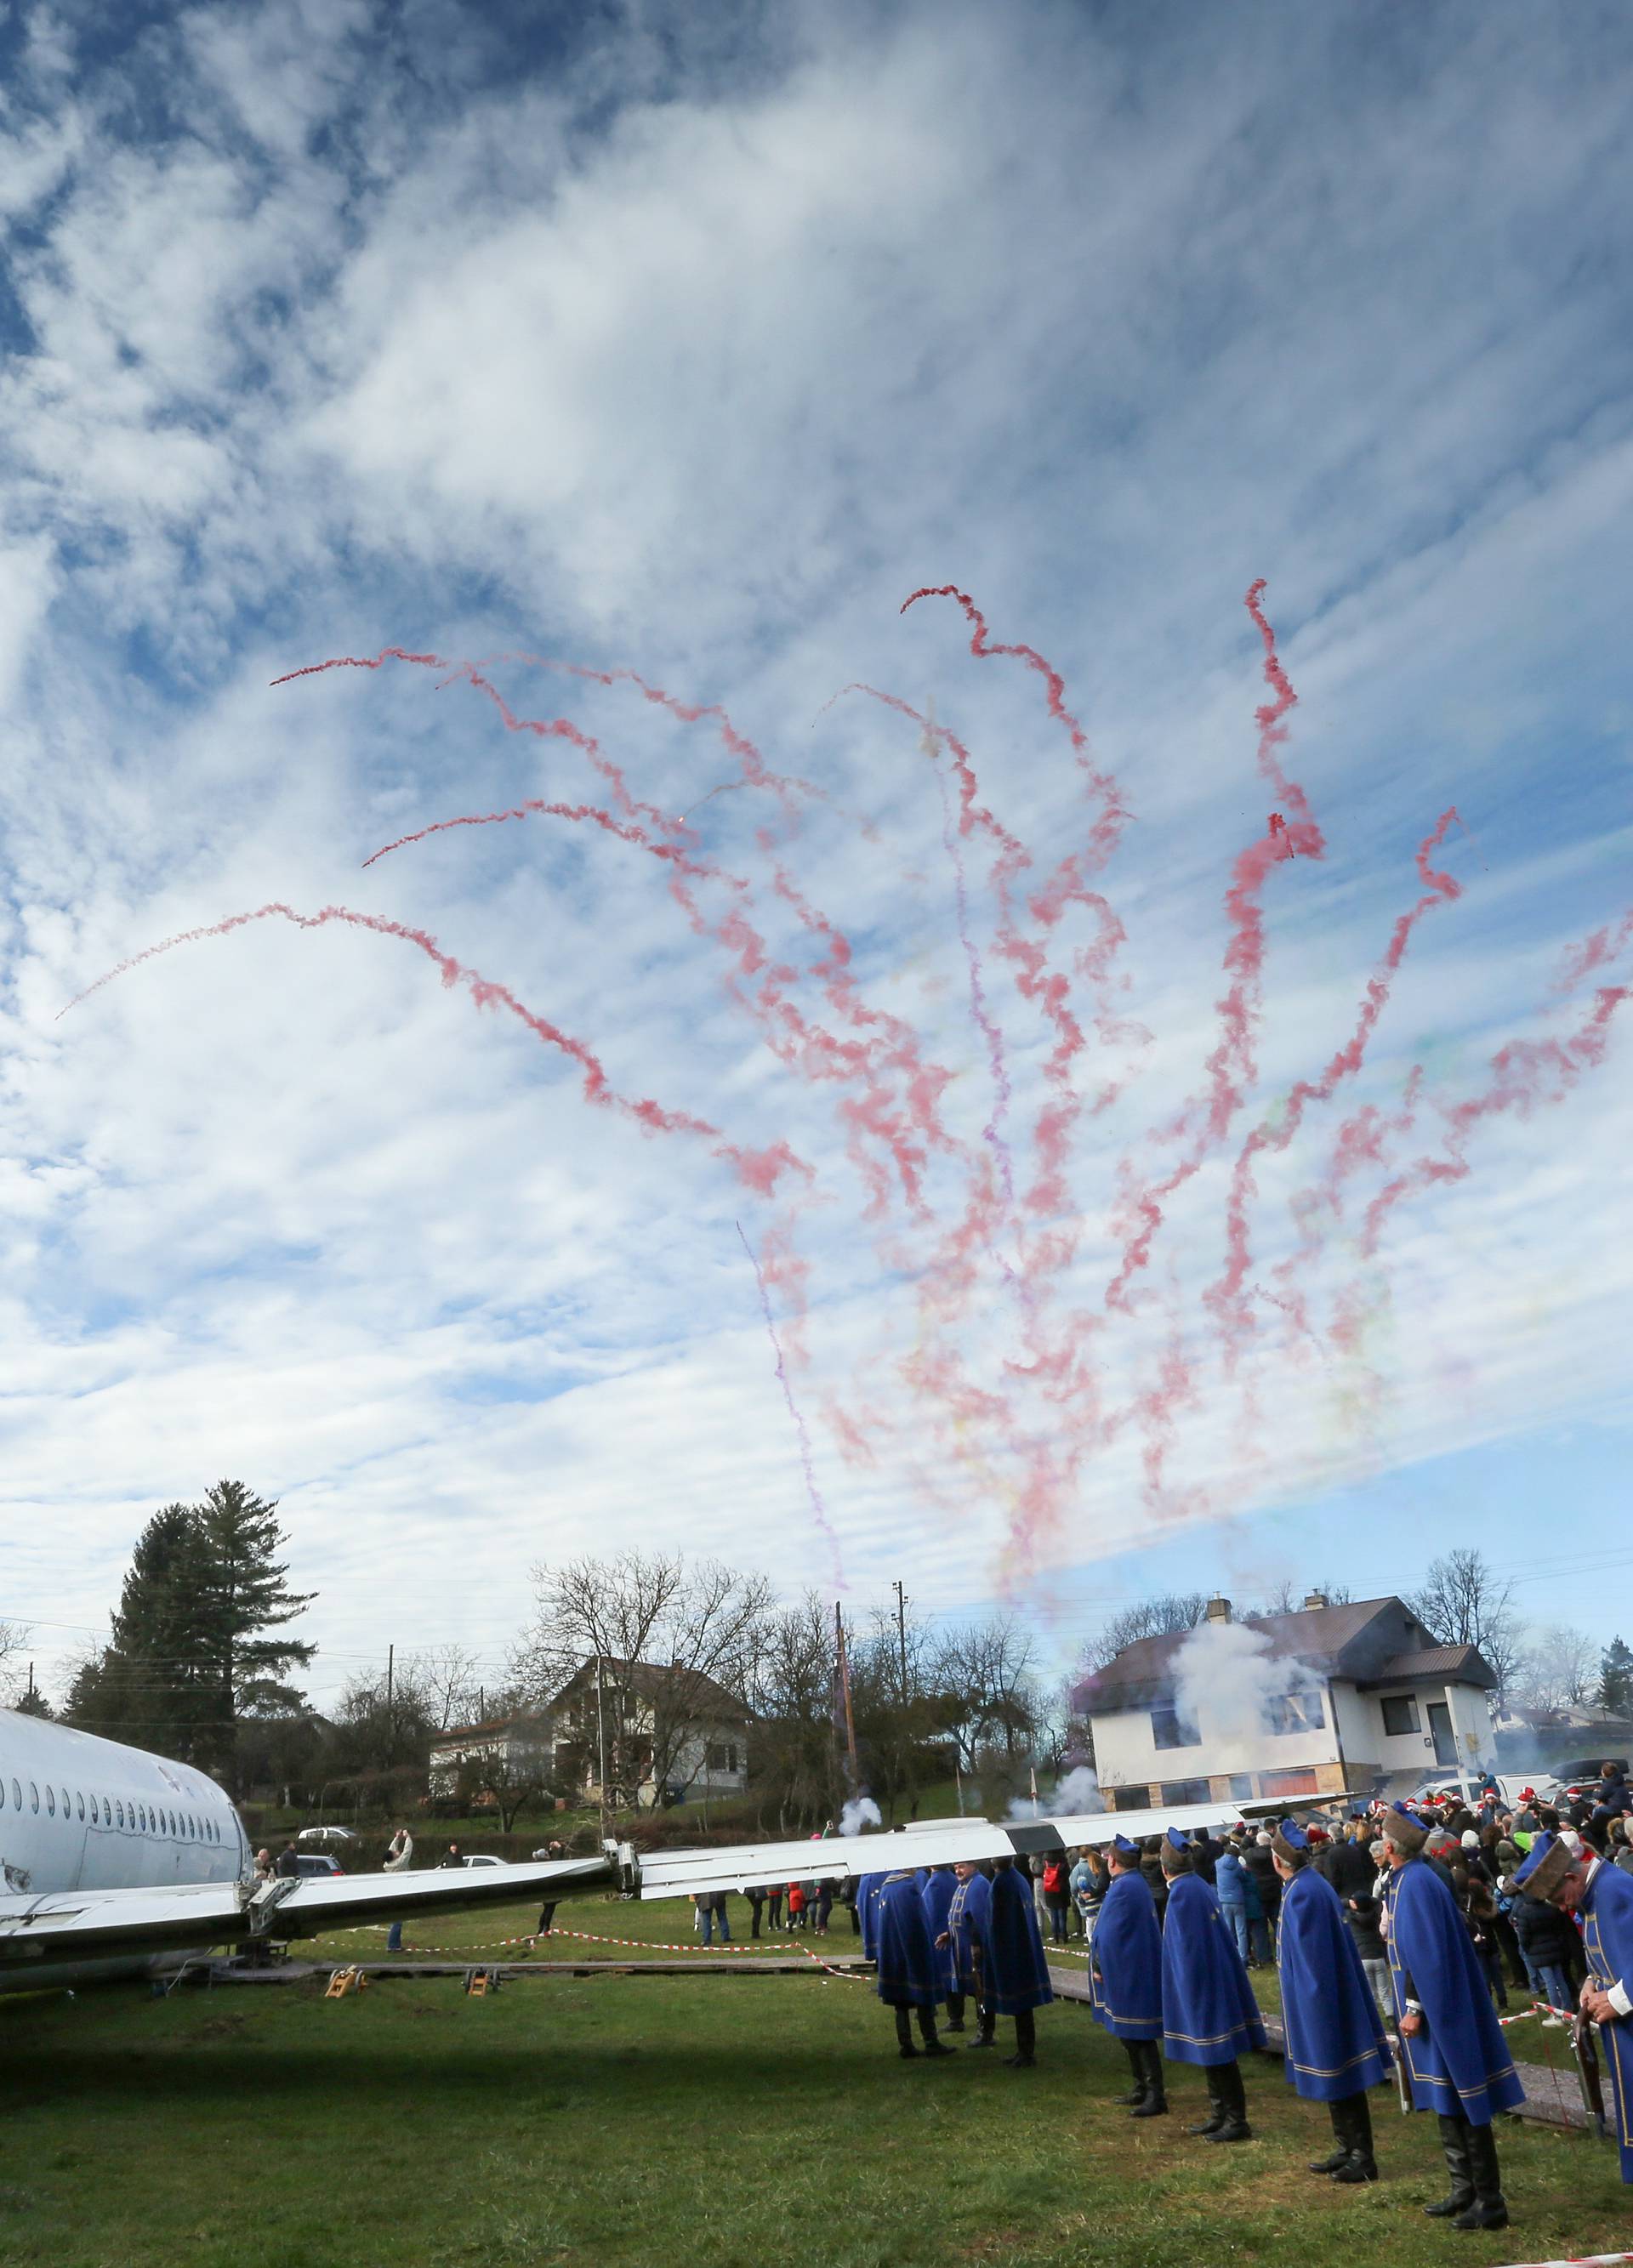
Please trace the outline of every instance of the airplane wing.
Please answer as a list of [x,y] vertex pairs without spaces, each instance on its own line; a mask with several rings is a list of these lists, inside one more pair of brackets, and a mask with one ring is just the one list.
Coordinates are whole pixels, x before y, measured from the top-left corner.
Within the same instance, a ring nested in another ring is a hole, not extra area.
[[1299,1798],[1224,1800],[1163,1808],[1013,1818],[999,1824],[983,1819],[951,1818],[916,1822],[902,1829],[849,1837],[663,1851],[643,1856],[633,1868],[625,1857],[624,1877],[646,1900],[772,1882],[854,1877],[914,1867],[1109,1844],[1119,1834],[1138,1841],[1172,1828],[1185,1833],[1246,1820],[1305,1815],[1356,1796],[1355,1790]]
[[258,1938],[282,1941],[366,1922],[547,1898],[601,1886],[615,1879],[607,1858],[597,1856],[541,1863],[468,1869],[278,1879],[257,1890],[233,1882],[0,1896],[0,1990],[25,1982],[33,1964],[197,1948]]
[[654,1852],[639,1859],[639,1879],[642,1900],[720,1889],[740,1890],[751,1884],[847,1877],[966,1860],[972,1862],[1110,1841],[1119,1833],[1138,1840],[1173,1827],[1184,1832],[1243,1817],[1241,1806],[1227,1800],[1157,1810],[1042,1816],[997,1823],[982,1819],[948,1819],[920,1822],[905,1828],[856,1836]]

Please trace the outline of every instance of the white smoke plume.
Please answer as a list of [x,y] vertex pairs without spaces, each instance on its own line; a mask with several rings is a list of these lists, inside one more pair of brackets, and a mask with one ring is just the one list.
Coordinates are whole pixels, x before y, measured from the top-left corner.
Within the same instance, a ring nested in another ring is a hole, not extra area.
[[1174,1656],[1175,1707],[1180,1720],[1197,1728],[1210,1747],[1243,1750],[1248,1767],[1262,1760],[1266,1734],[1276,1731],[1270,1704],[1284,1698],[1307,1701],[1324,1712],[1321,1683],[1296,1658],[1274,1653],[1268,1636],[1242,1623],[1209,1621],[1191,1630]]
[[1083,1764],[1067,1773],[1046,1795],[1035,1799],[1030,1794],[1013,1799],[1006,1817],[1006,1823],[1023,1822],[1041,1817],[1084,1815],[1104,1812],[1106,1808],[1093,1767]]
[[845,1836],[853,1836],[861,1833],[866,1826],[883,1827],[882,1815],[879,1808],[871,1797],[861,1796],[851,1800],[844,1807],[839,1820],[839,1832]]

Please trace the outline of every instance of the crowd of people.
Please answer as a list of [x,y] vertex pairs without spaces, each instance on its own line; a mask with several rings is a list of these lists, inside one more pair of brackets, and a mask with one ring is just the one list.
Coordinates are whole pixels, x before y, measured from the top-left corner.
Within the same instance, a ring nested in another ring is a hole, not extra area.
[[1075,1929],[1088,1950],[1094,2015],[1127,2052],[1132,2085],[1119,2100],[1135,2119],[1168,2115],[1166,2066],[1191,2065],[1202,2072],[1209,2110],[1188,2132],[1213,2145],[1252,2139],[1241,2058],[1267,2041],[1249,1970],[1275,1962],[1280,1975],[1285,2083],[1328,2108],[1334,2146],[1310,2169],[1343,2186],[1378,2179],[1369,2092],[1396,2079],[1404,2105],[1436,2115],[1451,2186],[1423,2212],[1467,2231],[1507,2226],[1495,2124],[1525,2093],[1498,2015],[1513,1986],[1547,2024],[1587,2020],[1598,2027],[1623,2181],[1633,2184],[1633,1801],[1622,1771],[1607,1765],[1597,1788],[1561,1812],[1526,1792],[1511,1809],[1489,1783],[1476,1798],[1360,1806],[1349,1816],[1129,1840],[1032,1858],[902,1871],[840,1886],[906,2058],[952,2053],[940,2029],[962,2034],[973,2007],[976,2049],[992,2046],[1000,2014],[1016,2020],[1015,2068],[1036,2062],[1036,2009],[1053,1999],[1045,1948]]

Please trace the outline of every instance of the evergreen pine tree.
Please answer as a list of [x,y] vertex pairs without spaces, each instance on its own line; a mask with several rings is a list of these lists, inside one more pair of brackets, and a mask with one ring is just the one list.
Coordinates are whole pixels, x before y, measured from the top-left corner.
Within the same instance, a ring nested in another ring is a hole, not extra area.
[[218,1680],[207,1656],[208,1639],[198,1606],[202,1566],[198,1518],[191,1506],[172,1502],[151,1517],[138,1537],[114,1616],[109,1646],[82,1667],[70,1690],[63,1714],[78,1727],[184,1759],[192,1756],[200,1720],[214,1713],[211,1693]]
[[1598,1705],[1608,1712],[1622,1715],[1633,1715],[1633,1653],[1618,1635],[1601,1656],[1600,1685],[1596,1697]]
[[301,1613],[314,1594],[296,1594],[287,1587],[287,1565],[277,1557],[284,1540],[276,1516],[277,1508],[236,1481],[223,1480],[211,1488],[195,1511],[201,1548],[201,1578],[198,1606],[217,1681],[212,1713],[194,1751],[202,1762],[230,1774],[236,1723],[242,1715],[275,1713],[300,1705],[300,1697],[283,1682],[283,1673],[309,1662],[315,1650],[312,1645],[274,1634]]

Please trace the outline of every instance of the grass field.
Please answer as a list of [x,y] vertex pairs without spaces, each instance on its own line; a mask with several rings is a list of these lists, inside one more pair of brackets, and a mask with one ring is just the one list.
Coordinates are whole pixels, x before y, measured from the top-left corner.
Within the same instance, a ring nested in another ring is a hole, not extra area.
[[[133,1987],[0,2005],[0,2263],[66,2268],[366,2268],[397,2261],[441,2268],[651,2264],[653,2268],[915,2268],[927,2263],[1137,2263],[1185,2268],[1226,2259],[1495,2264],[1621,2248],[1629,2220],[1612,2151],[1581,2138],[1506,2124],[1501,2138],[1515,2228],[1492,2238],[1460,2236],[1422,2218],[1417,2205],[1442,2190],[1432,2124],[1374,2098],[1385,2180],[1375,2189],[1338,2191],[1303,2169],[1328,2146],[1325,2115],[1291,2097],[1268,2062],[1247,2074],[1256,2141],[1222,2152],[1184,2133],[1204,2101],[1200,2078],[1175,2074],[1175,2117],[1133,2124],[1108,2099],[1125,2082],[1124,2058],[1076,2006],[1045,2012],[1037,2070],[1011,2073],[992,2054],[902,2065],[872,1987],[812,1973],[807,1977],[539,1977],[471,2001],[454,1980],[388,1979],[359,1997],[326,2002],[320,1984],[179,1991],[166,1999]],[[561,1907],[560,1921],[607,1937],[686,1940],[690,1910],[595,1899]],[[469,1951],[523,1933],[536,1917],[521,1911],[426,1924],[410,1939]],[[380,1933],[351,1933],[318,1948],[326,1959],[379,1950]],[[562,1939],[554,1952],[616,1955],[617,1948]]]

